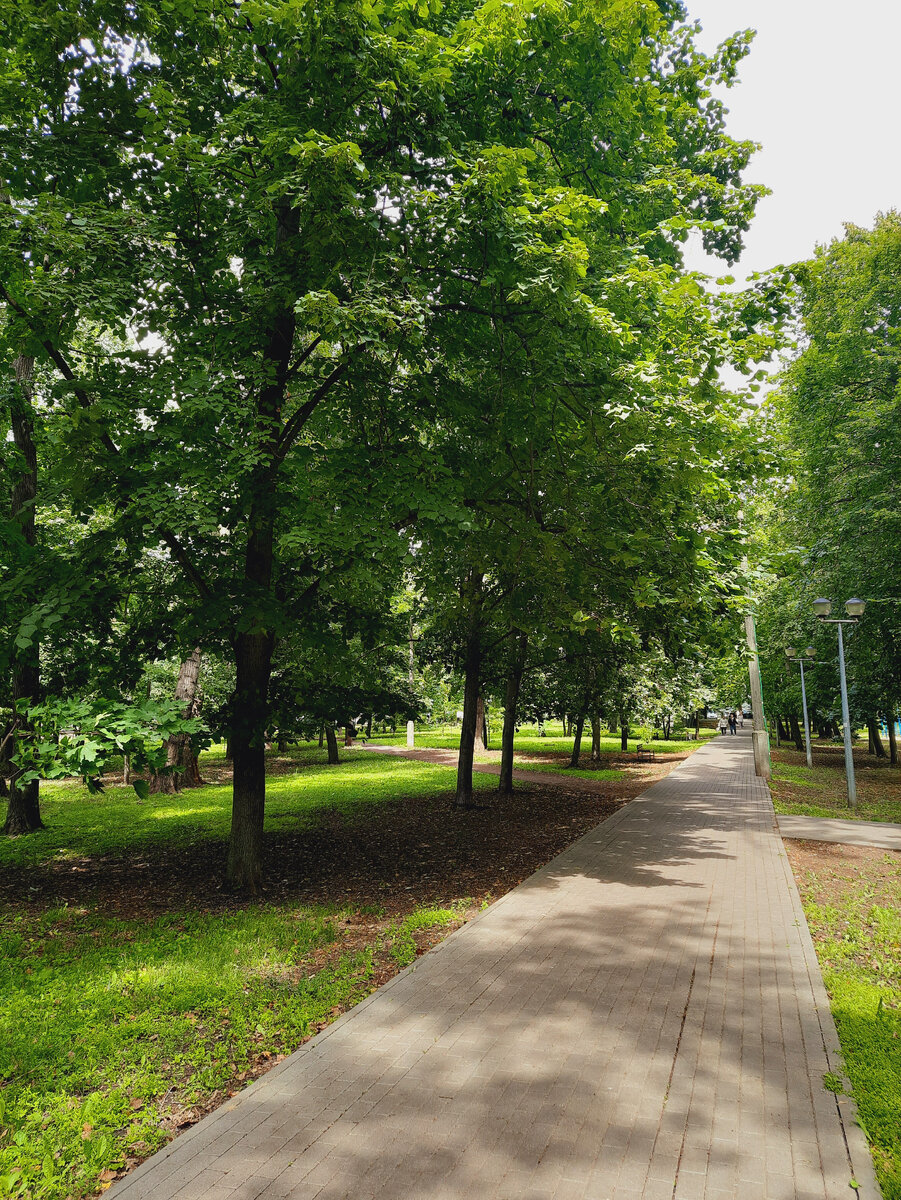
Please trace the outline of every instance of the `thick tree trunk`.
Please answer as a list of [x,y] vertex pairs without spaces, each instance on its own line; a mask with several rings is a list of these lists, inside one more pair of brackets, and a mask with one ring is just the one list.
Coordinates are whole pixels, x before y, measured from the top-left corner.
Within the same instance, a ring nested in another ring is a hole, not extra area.
[[[37,454],[34,433],[34,414],[32,404],[32,385],[34,358],[19,353],[14,360],[15,385],[10,391],[10,412],[13,441],[23,461],[22,473],[13,485],[11,500],[11,520],[18,524],[25,544],[33,551],[36,543]],[[11,836],[18,836],[44,828],[40,813],[38,780],[19,784],[21,773],[14,771],[10,779],[7,812],[2,832]],[[37,646],[31,646],[28,660],[14,663],[12,669],[12,703],[26,699],[36,704],[40,696],[40,673]],[[18,729],[25,733],[30,729],[29,723],[20,715]],[[18,730],[12,745],[18,740]]]
[[888,734],[890,762],[893,766],[898,764],[898,754],[896,728],[895,727],[896,715],[894,710],[890,710],[886,715]]
[[789,724],[792,739],[797,750],[803,753],[805,749],[803,735],[797,718],[793,713],[789,718]]
[[872,752],[880,759],[887,757],[885,749],[880,736],[877,719],[874,717],[867,721],[869,736],[872,746]]
[[585,711],[580,709],[575,721],[574,736],[573,746],[569,766],[572,768],[578,768],[581,751],[581,746],[585,717]]
[[338,751],[338,746],[335,727],[331,722],[325,724],[325,734],[327,742],[328,752],[328,765],[338,765],[340,761]]
[[232,721],[233,775],[233,807],[226,880],[230,888],[257,894],[262,883],[262,853],[265,799],[265,732],[268,713],[268,690],[274,641],[267,632],[240,633],[235,640],[236,683]]
[[464,585],[463,593],[466,603],[464,698],[456,790],[454,803],[457,808],[469,808],[474,806],[472,771],[475,750],[477,719],[480,696],[480,681],[482,650],[482,587],[483,577],[480,573],[472,572]]
[[528,633],[520,631],[517,636],[511,654],[506,683],[500,771],[498,793],[509,794],[513,791],[514,744],[518,699],[525,665],[528,642]]
[[627,723],[621,723],[621,751],[625,753],[628,749],[628,745],[629,727]]
[[591,761],[598,762],[601,758],[601,721],[600,714],[592,714],[591,719],[592,740]]

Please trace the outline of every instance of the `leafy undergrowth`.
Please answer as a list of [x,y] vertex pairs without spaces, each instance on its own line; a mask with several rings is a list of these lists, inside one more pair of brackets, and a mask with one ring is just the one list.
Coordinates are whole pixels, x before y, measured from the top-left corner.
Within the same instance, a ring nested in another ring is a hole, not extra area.
[[830,998],[851,1091],[858,1106],[862,1125],[871,1145],[884,1200],[901,1200],[901,855],[883,850],[804,841],[788,841],[786,847],[802,897]]
[[815,741],[813,745],[813,769],[807,769],[805,754],[784,748],[772,750],[773,770],[770,787],[777,813],[851,820],[882,821],[901,823],[901,769],[891,766],[886,759],[879,759],[866,753],[864,745],[855,748],[854,755],[858,799],[855,811],[848,807],[843,747],[819,744]]
[[612,796],[558,786],[521,788],[510,799],[491,796],[495,778],[476,776],[488,807],[463,812],[450,808],[454,769],[367,754],[330,768],[311,765],[271,777],[266,839],[267,883],[260,901],[239,900],[221,890],[230,797],[226,787],[209,787],[139,803],[131,790],[115,789],[96,799],[77,786],[54,789],[45,809],[47,832],[0,844],[0,976],[6,981],[0,999],[0,1196],[44,1200],[90,1196],[295,1048],[495,897],[502,895],[618,807]]

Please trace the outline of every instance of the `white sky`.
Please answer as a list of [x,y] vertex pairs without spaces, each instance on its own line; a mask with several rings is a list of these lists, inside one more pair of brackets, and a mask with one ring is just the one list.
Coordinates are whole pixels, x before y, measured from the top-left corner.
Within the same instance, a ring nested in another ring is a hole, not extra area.
[[757,31],[750,53],[740,66],[739,83],[723,95],[730,112],[726,127],[732,136],[762,143],[763,149],[752,160],[745,178],[768,185],[773,194],[759,203],[757,217],[745,239],[746,250],[738,267],[729,268],[694,251],[687,256],[688,266],[715,274],[729,270],[739,278],[750,272],[809,257],[817,244],[842,236],[845,220],[869,227],[877,213],[901,205],[901,0],[685,0],[691,18],[702,22],[701,48],[708,51],[733,32],[750,27]]

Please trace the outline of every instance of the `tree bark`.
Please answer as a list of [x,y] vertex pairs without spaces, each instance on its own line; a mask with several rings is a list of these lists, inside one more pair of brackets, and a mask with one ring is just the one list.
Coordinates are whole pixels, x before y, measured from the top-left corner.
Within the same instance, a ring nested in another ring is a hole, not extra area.
[[789,724],[792,739],[797,750],[803,753],[805,749],[803,735],[797,718],[793,713],[789,718]]
[[628,746],[629,727],[627,723],[621,723],[621,752],[627,752]]
[[474,749],[475,753],[484,753],[488,748],[487,743],[486,724],[484,698],[480,692],[477,699],[476,718],[476,726],[474,740]]
[[335,727],[331,722],[327,722],[324,727],[328,750],[328,765],[338,765],[340,761],[338,751],[338,746]]
[[344,741],[345,747],[352,747],[356,733],[355,723],[349,719],[345,726],[345,730]]
[[601,721],[600,714],[593,714],[591,717],[592,741],[591,760],[597,763],[601,758]]
[[528,644],[528,633],[519,631],[512,649],[505,689],[504,718],[502,736],[501,759],[498,792],[507,795],[513,792],[514,743],[518,700],[525,663]]
[[[173,794],[185,788],[204,786],[205,782],[200,775],[198,757],[194,752],[189,733],[175,734],[167,742],[167,770],[154,775],[150,782],[151,792]],[[187,658],[181,663],[174,698],[183,705],[182,713],[185,718],[193,718],[197,713],[200,701],[199,682],[202,659],[201,649],[198,645]]]
[[262,853],[265,800],[265,731],[268,712],[268,691],[274,640],[267,632],[240,633],[235,640],[236,684],[232,722],[233,772],[233,806],[226,880],[230,888],[255,894],[259,892],[262,880]]
[[888,732],[889,750],[890,761],[891,765],[897,765],[898,759],[897,738],[895,724],[896,716],[894,708],[886,713],[886,719]]
[[480,697],[480,680],[482,653],[482,612],[483,596],[482,589],[483,577],[481,573],[472,571],[464,584],[463,595],[466,602],[465,631],[465,671],[463,716],[461,729],[456,790],[454,804],[457,808],[470,808],[474,806],[472,774],[476,738],[477,714]]
[[[11,506],[12,521],[18,524],[25,544],[32,552],[36,544],[37,451],[34,436],[34,412],[32,404],[32,386],[34,358],[19,353],[14,360],[15,385],[10,391],[10,412],[13,441],[23,460],[22,474],[12,487]],[[38,780],[19,784],[22,771],[14,771],[10,779],[7,813],[2,832],[10,836],[18,836],[44,828],[40,813]],[[16,702],[27,699],[36,704],[40,696],[40,672],[37,646],[31,646],[28,660],[14,662],[12,669],[12,697],[15,712]],[[24,734],[30,732],[30,724],[20,715],[19,728]],[[17,732],[13,744],[20,739]]]
[[324,744],[325,728],[324,723],[320,725],[318,745],[321,750]]
[[569,767],[574,768],[578,768],[581,750],[581,746],[585,717],[585,711],[580,709],[575,720],[574,739]]
[[882,759],[887,757],[885,749],[880,736],[878,725],[876,718],[869,718],[867,723],[870,738],[872,745],[872,751],[878,759]]

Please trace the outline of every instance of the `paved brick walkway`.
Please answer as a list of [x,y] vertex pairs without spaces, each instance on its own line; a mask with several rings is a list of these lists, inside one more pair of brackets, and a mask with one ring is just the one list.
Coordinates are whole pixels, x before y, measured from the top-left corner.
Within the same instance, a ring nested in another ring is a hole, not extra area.
[[754,777],[748,736],[710,744],[285,1061],[112,1188],[115,1200],[534,1200],[822,1200],[856,1195],[872,1200],[878,1195],[868,1152],[848,1101],[823,1089],[822,1073],[834,1069],[837,1041],[808,932],[765,790]]

